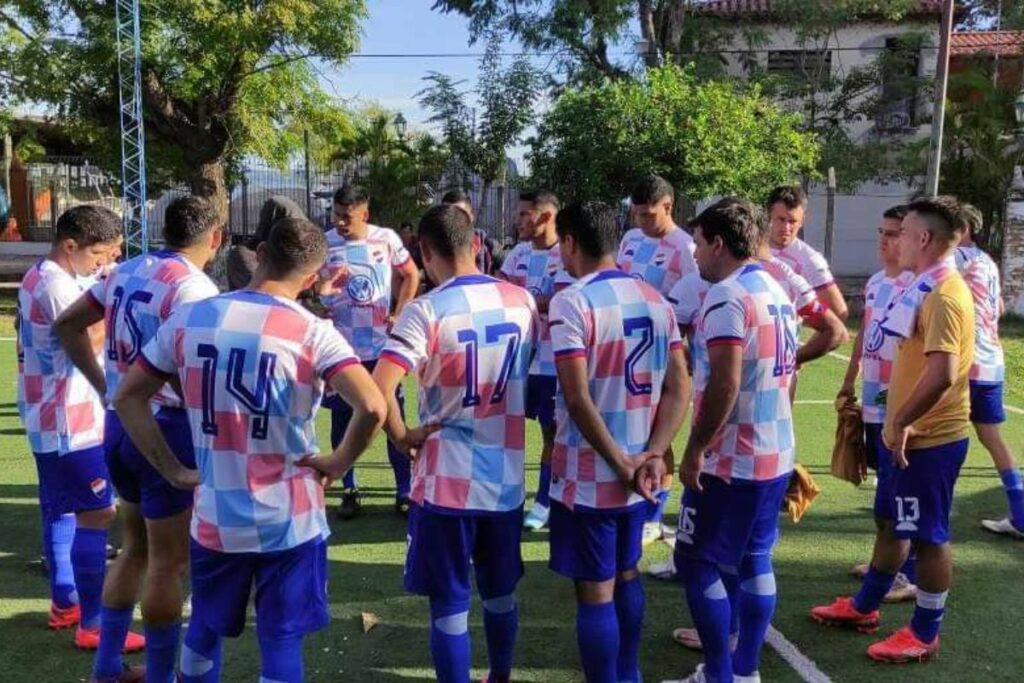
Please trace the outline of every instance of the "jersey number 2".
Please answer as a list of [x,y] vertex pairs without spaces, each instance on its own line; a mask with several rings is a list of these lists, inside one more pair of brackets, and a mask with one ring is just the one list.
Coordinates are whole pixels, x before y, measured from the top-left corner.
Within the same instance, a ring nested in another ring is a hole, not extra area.
[[625,370],[624,375],[626,390],[633,395],[652,395],[653,387],[652,382],[642,382],[637,379],[637,367],[642,357],[652,349],[654,344],[654,327],[653,320],[647,316],[641,317],[627,318],[623,320],[623,332],[626,337],[640,336],[640,341],[637,345],[628,355],[625,360]]
[[[273,390],[272,379],[276,365],[276,353],[262,352],[259,359],[254,386],[251,390],[243,384],[247,350],[234,347],[229,350],[227,370],[225,374],[225,389],[252,413],[251,430],[251,437],[255,439],[267,439],[270,409]],[[211,344],[200,344],[197,348],[197,355],[203,360],[202,371],[202,429],[205,434],[216,436],[219,430],[216,420],[216,407],[215,403],[218,363],[220,356],[219,350]]]

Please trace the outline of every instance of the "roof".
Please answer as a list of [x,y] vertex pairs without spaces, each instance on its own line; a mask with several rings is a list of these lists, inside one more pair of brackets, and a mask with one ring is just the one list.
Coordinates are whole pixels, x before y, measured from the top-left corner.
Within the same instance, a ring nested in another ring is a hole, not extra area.
[[1001,56],[1024,55],[1024,31],[977,31],[953,33],[950,47],[952,56],[968,56],[981,53]]
[[[698,0],[690,6],[691,11],[698,15],[724,17],[742,17],[767,19],[773,15],[773,0]],[[908,16],[930,16],[941,17],[942,11],[942,0],[920,0],[917,8],[908,12]]]

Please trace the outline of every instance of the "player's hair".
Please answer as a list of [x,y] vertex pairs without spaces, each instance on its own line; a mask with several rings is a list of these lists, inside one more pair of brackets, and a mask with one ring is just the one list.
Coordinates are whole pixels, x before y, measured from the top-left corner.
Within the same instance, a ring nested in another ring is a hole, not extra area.
[[219,226],[220,220],[217,210],[211,202],[204,198],[192,195],[187,195],[175,199],[167,207],[165,211],[164,234],[165,243],[172,248],[187,248],[199,242],[200,238]]
[[762,226],[762,211],[750,201],[737,197],[726,197],[711,205],[696,218],[704,240],[709,243],[716,237],[720,237],[728,250],[736,259],[749,259],[755,255],[761,242],[763,233]]
[[960,214],[961,212],[960,226],[973,238],[980,237],[984,226],[984,219],[980,210],[973,205],[965,202],[960,205]]
[[399,230],[401,231],[407,229],[414,231],[414,225],[409,221],[402,221]]
[[550,205],[554,207],[556,211],[560,208],[560,203],[556,194],[547,190],[534,190],[530,191],[521,192],[519,196],[519,201],[528,203],[536,207],[540,205]]
[[466,192],[461,189],[453,189],[446,192],[442,197],[440,203],[444,205],[449,205],[461,203],[465,203],[472,207],[473,206],[471,198]]
[[801,185],[787,185],[774,188],[769,195],[766,205],[769,210],[777,203],[782,203],[787,209],[792,210],[799,208],[806,208],[808,204],[808,197]]
[[265,262],[272,276],[283,278],[314,265],[323,263],[327,255],[327,242],[323,229],[306,219],[290,217],[279,220],[272,226],[264,247]]
[[350,206],[368,204],[370,200],[370,196],[367,190],[362,186],[354,184],[346,184],[336,190],[333,197],[333,203],[342,206]]
[[955,197],[945,195],[941,196],[917,199],[908,204],[908,213],[913,212],[924,218],[930,233],[949,241],[955,240],[962,224],[962,207]]
[[664,178],[655,174],[650,174],[638,180],[634,186],[631,193],[630,200],[633,205],[644,205],[653,204],[665,198],[672,200],[674,199],[674,187]]
[[591,201],[587,202],[574,202],[558,213],[556,220],[556,231],[560,238],[572,236],[585,256],[595,260],[616,252],[619,240],[619,229],[616,221],[617,215],[613,208],[604,202]]
[[420,220],[418,227],[419,243],[426,243],[431,251],[435,252],[445,259],[453,259],[458,255],[468,253],[472,247],[474,232],[470,218],[464,210],[451,204],[439,204],[427,210]]
[[908,212],[908,208],[907,205],[897,205],[887,209],[883,214],[883,219],[901,220],[905,218]]
[[86,247],[116,241],[122,232],[122,226],[121,219],[112,211],[106,207],[86,204],[73,207],[64,212],[57,221],[53,243],[56,244],[66,239],[73,239],[79,247]]

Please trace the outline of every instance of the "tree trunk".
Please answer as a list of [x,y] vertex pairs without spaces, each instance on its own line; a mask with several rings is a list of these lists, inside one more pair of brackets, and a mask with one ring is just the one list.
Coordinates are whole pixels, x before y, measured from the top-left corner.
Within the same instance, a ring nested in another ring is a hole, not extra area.
[[222,159],[204,161],[198,161],[193,164],[190,170],[189,184],[191,192],[197,196],[204,197],[213,203],[222,219],[226,225],[229,218],[229,207],[225,165]]

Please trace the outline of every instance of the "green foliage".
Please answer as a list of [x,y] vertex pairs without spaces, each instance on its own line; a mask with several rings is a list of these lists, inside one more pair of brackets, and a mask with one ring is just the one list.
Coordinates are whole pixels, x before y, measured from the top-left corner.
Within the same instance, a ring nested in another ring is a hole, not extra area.
[[771,187],[812,173],[819,151],[813,136],[799,132],[799,115],[783,112],[754,88],[728,82],[699,82],[691,71],[672,65],[648,71],[644,81],[611,81],[564,92],[539,125],[529,156],[534,185],[550,188],[566,198],[620,201],[640,175],[654,171],[672,181],[678,193],[691,201],[734,192],[758,200]]

